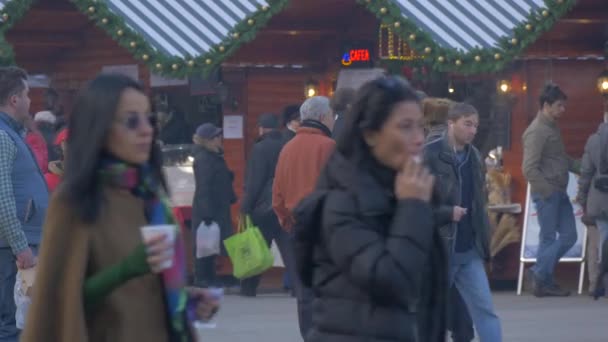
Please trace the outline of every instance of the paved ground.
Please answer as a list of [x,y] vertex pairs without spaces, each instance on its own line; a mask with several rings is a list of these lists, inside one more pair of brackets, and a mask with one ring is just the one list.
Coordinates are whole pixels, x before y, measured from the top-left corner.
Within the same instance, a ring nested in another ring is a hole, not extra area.
[[[529,296],[517,296],[511,293],[496,293],[495,302],[504,326],[504,342],[608,342],[608,298],[596,302],[585,296],[551,299],[539,299]],[[243,341],[286,342],[300,342],[295,311],[295,300],[283,295],[266,295],[251,299],[234,296],[226,296],[222,310],[217,319],[218,325],[216,329],[208,330],[205,342],[238,342]]]

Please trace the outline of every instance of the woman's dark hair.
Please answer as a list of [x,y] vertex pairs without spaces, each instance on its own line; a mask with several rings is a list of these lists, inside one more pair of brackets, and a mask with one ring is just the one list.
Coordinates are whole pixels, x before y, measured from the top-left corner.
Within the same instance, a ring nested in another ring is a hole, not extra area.
[[563,92],[559,86],[553,83],[547,83],[543,88],[539,97],[539,102],[541,109],[545,103],[550,104],[548,105],[553,105],[556,101],[561,100],[565,101],[567,98],[566,94]]
[[348,159],[361,161],[370,155],[369,148],[365,142],[363,132],[366,131],[379,131],[390,115],[395,105],[405,101],[410,101],[420,104],[420,99],[416,91],[405,79],[395,76],[388,76],[371,81],[363,85],[358,91],[352,106],[346,120],[344,129],[337,139],[337,150]]
[[[70,133],[67,140],[69,155],[66,165],[63,183],[62,195],[66,196],[67,201],[81,219],[90,223],[96,220],[103,200],[102,195],[102,186],[97,175],[109,133],[112,126],[121,96],[126,89],[133,89],[145,93],[141,84],[127,76],[115,74],[103,74],[98,76],[83,89],[76,100],[70,119],[69,126]],[[152,150],[150,163],[162,187],[166,188],[162,174],[162,158],[159,146],[155,143]],[[156,142],[156,130],[153,137]]]

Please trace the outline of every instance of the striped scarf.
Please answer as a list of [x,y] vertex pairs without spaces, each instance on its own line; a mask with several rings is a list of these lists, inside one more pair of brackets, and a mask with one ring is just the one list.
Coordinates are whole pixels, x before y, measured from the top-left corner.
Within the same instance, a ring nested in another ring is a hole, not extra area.
[[[145,204],[145,214],[149,225],[176,224],[167,197],[161,187],[158,179],[149,165],[139,166],[134,166],[112,158],[104,158],[101,163],[100,172],[101,178],[105,183],[130,190],[133,195],[144,200]],[[191,324],[195,318],[194,308],[188,304],[188,296],[185,290],[186,280],[185,246],[178,223],[175,242],[175,252],[172,267],[162,272],[161,276],[164,286],[167,315],[170,331],[171,341],[180,342],[188,342],[193,340],[191,333]]]

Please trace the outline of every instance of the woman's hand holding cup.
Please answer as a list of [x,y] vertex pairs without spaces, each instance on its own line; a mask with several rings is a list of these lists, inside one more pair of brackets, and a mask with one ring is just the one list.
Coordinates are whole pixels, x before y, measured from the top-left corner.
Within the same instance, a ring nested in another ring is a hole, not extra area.
[[175,233],[175,226],[169,225],[165,226],[150,226],[142,227],[142,233],[144,245],[146,246],[147,257],[147,261],[153,273],[159,273],[173,265]]

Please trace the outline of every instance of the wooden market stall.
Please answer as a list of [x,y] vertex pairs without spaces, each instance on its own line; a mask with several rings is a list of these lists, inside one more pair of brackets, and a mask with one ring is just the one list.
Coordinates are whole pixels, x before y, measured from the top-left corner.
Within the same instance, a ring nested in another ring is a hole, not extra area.
[[[524,131],[539,110],[538,99],[540,90],[546,82],[551,81],[559,85],[568,96],[568,100],[565,114],[560,120],[560,125],[568,153],[574,158],[581,158],[588,138],[603,120],[605,110],[602,97],[597,87],[598,76],[608,67],[606,63],[608,35],[608,4],[601,0],[580,0],[545,33],[522,53],[510,67],[505,77],[511,80],[513,105],[511,115],[510,148],[504,152],[504,169],[513,176],[513,201],[524,204],[526,197],[526,183],[521,170],[523,152],[521,138]],[[504,253],[501,267],[505,268],[504,276],[512,279],[517,273],[517,265],[520,255],[520,246],[514,245]],[[577,265],[564,265],[558,270],[567,275],[569,279],[576,279]]]

